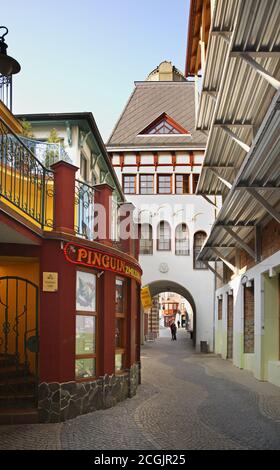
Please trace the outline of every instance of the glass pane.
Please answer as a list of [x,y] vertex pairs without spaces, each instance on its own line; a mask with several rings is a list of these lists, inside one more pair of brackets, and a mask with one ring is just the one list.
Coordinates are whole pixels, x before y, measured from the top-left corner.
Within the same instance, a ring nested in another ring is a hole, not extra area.
[[94,377],[96,374],[96,369],[95,358],[88,358],[84,359],[77,359],[75,362],[75,371],[76,377],[77,379]]
[[120,279],[116,279],[116,313],[124,313],[125,311],[125,281],[124,281]]
[[123,354],[116,354],[115,357],[115,369],[116,371],[120,371],[123,370]]
[[95,344],[95,317],[78,315],[76,318],[76,355],[90,354],[94,354],[96,345]]
[[90,311],[95,312],[96,308],[96,276],[90,273],[81,271],[77,271],[76,276],[76,311]]
[[120,318],[117,318],[115,321],[115,344],[116,348],[123,348],[124,346],[124,323],[125,325],[124,319]]

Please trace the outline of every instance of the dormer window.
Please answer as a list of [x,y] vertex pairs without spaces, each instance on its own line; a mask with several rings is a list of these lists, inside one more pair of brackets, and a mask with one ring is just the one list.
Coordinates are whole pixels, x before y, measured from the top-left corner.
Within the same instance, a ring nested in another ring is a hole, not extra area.
[[165,113],[163,113],[143,130],[138,134],[141,135],[179,135],[190,135],[190,133],[173,119]]

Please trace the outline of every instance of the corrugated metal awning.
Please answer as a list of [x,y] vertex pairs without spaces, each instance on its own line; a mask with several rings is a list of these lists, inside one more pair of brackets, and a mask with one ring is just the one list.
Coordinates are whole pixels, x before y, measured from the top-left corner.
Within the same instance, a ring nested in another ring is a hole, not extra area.
[[214,15],[211,26],[200,103],[198,113],[197,126],[199,130],[209,131],[204,163],[198,186],[197,193],[210,195],[221,194],[227,194],[229,186],[234,182],[237,172],[245,158],[257,131],[280,84],[280,2],[276,0],[217,0]]

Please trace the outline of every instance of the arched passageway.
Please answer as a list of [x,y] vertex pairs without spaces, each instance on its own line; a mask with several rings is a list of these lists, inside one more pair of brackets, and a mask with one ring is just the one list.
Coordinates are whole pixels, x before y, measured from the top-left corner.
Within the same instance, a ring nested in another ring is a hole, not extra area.
[[151,298],[163,292],[174,292],[184,297],[190,304],[192,308],[193,312],[193,346],[196,347],[196,306],[193,298],[190,292],[183,286],[173,281],[165,280],[157,280],[159,281],[154,281],[145,285],[144,287],[149,287]]

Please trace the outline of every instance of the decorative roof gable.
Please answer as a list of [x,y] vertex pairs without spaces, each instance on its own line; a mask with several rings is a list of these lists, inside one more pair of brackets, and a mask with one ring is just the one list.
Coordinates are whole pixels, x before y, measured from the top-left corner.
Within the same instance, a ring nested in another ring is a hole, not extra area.
[[184,128],[173,119],[165,113],[162,114],[138,134],[141,135],[166,135],[170,134],[175,135],[186,135],[191,133]]

